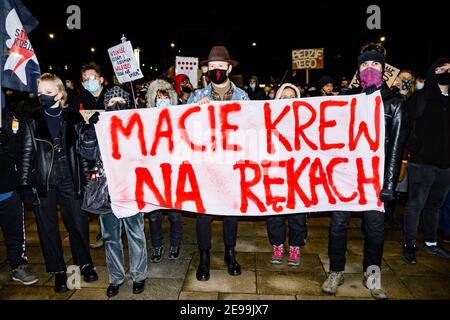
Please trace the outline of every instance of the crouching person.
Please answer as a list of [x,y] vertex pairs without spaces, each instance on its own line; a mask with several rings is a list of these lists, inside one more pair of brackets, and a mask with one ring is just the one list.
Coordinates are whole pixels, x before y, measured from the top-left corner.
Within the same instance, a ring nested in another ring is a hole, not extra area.
[[[81,155],[88,160],[95,160],[96,164],[94,170],[91,175],[91,180],[86,189],[85,200],[83,204],[83,209],[90,212],[100,214],[101,229],[106,253],[106,261],[109,278],[109,286],[106,292],[108,297],[116,296],[119,292],[119,288],[125,281],[125,270],[124,253],[121,234],[123,225],[127,235],[130,260],[130,271],[133,284],[133,293],[138,294],[144,292],[148,268],[148,262],[146,240],[144,230],[144,215],[140,213],[126,218],[119,218],[115,216],[111,209],[107,186],[95,131],[94,124],[98,122],[100,114],[96,113],[89,120],[90,124],[85,127],[81,137]],[[124,110],[130,108],[129,94],[119,87],[114,87],[106,92],[104,100],[105,110],[110,111]]]

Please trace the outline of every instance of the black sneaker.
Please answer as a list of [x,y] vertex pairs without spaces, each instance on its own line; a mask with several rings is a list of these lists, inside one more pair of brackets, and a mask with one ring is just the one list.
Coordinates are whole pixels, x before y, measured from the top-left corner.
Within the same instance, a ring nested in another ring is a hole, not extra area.
[[154,247],[152,250],[151,258],[151,262],[155,263],[159,263],[161,261],[164,251],[164,247],[162,246],[160,247]]
[[445,259],[450,259],[450,253],[448,252],[444,249],[438,246],[429,246],[425,245],[423,248],[425,252],[426,252],[430,254],[436,255]]
[[178,247],[170,247],[170,249],[168,257],[169,260],[174,260],[179,259],[180,255],[180,248]]
[[98,276],[93,266],[87,265],[85,267],[81,269],[81,274],[83,277],[84,281],[88,283],[97,281],[98,280]]
[[403,256],[406,262],[410,264],[416,264],[417,262],[415,252],[416,248],[415,245],[411,244],[405,244],[403,248]]

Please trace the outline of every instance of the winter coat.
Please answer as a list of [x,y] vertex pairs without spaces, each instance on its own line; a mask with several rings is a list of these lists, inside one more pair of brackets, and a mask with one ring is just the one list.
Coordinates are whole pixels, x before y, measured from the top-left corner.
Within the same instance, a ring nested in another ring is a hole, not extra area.
[[[21,153],[21,168],[19,176],[21,186],[31,186],[37,189],[40,196],[46,196],[49,191],[49,180],[53,164],[54,154],[52,139],[44,117],[44,112],[42,108],[39,108],[30,115],[30,119],[26,122]],[[79,138],[81,130],[84,125],[84,121],[80,113],[69,108],[63,109],[63,118],[61,127],[62,139],[64,146],[65,153],[68,162],[76,197],[81,198],[83,189],[89,178],[89,163],[79,155]]]

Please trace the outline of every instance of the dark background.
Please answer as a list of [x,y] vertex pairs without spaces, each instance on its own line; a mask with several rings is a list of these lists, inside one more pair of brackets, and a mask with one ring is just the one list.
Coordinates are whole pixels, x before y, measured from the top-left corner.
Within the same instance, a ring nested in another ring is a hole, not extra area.
[[[52,66],[53,71],[64,77],[78,81],[80,66],[91,59],[103,65],[104,72],[110,76],[112,71],[107,52],[108,48],[118,44],[123,33],[131,41],[134,48],[142,48],[141,59],[145,76],[150,79],[158,76],[174,64],[176,55],[193,56],[205,59],[212,45],[226,45],[232,57],[240,63],[233,74],[243,74],[245,80],[252,74],[258,75],[263,83],[269,81],[271,76],[281,79],[291,67],[291,49],[325,47],[325,69],[310,71],[311,81],[316,81],[322,74],[329,74],[337,80],[344,76],[351,79],[356,67],[356,60],[361,46],[367,42],[377,40],[382,36],[386,36],[387,62],[401,69],[410,69],[419,76],[425,76],[428,66],[440,56],[449,55],[448,36],[450,16],[450,6],[444,2],[424,1],[420,4],[412,1],[393,2],[315,1],[275,1],[271,2],[253,1],[208,1],[176,2],[168,0],[158,2],[130,0],[121,2],[72,0],[48,1],[23,0],[24,4],[41,24],[29,35],[41,66],[41,71],[45,72]],[[368,30],[365,24],[369,16],[365,11],[370,4],[378,4],[381,9],[381,30]],[[69,15],[65,11],[70,4],[78,4],[81,9],[81,30],[70,30],[65,26]],[[304,82],[304,71],[297,71],[295,82]],[[286,80],[292,80],[292,72],[288,71]],[[55,33],[53,41],[49,37],[49,33]],[[95,54],[90,51],[90,47],[95,47]],[[175,42],[175,49],[169,45]]]

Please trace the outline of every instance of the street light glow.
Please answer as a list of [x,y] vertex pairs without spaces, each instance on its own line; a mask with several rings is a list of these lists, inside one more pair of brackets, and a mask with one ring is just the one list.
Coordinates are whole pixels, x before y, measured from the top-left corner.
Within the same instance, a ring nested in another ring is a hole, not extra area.
[[382,36],[380,39],[381,42],[384,42],[386,39],[386,37]]
[[90,50],[93,54],[96,50],[94,47],[91,47]]
[[256,42],[253,42],[252,45],[254,48],[256,46]]
[[52,33],[50,33],[49,36],[50,39],[54,39],[55,37],[56,36]]
[[171,43],[170,45],[173,49],[175,47],[175,43]]

